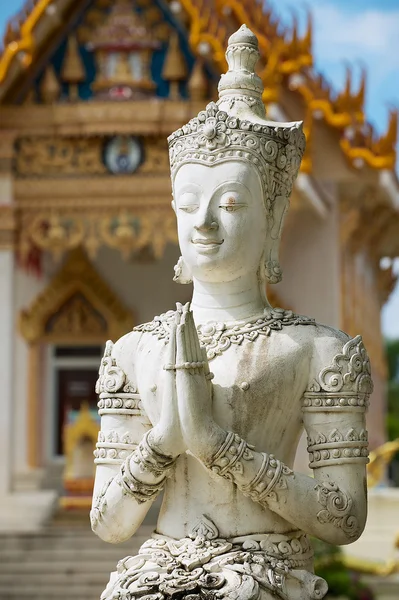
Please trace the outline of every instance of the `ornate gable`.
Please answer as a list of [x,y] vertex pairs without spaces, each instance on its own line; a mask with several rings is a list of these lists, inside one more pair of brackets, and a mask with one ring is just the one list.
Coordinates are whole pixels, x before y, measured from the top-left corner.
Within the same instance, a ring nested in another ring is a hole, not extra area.
[[24,338],[30,343],[41,341],[61,343],[103,343],[108,339],[117,339],[131,329],[133,324],[132,314],[127,310],[109,287],[95,270],[82,249],[78,248],[70,253],[64,265],[47,286],[38,296],[28,309],[22,311],[20,318],[20,330]]

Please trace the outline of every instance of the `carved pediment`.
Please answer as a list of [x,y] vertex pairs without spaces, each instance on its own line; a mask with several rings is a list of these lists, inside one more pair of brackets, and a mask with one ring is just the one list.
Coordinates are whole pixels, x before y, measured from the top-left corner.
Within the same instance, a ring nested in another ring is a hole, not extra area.
[[96,271],[82,249],[78,248],[70,253],[64,265],[47,286],[38,296],[28,309],[22,311],[20,317],[20,330],[23,336],[28,342],[33,343],[40,341],[50,341],[58,343],[78,342],[103,343],[109,338],[116,339],[131,329],[133,322],[132,314],[123,305],[114,293]]

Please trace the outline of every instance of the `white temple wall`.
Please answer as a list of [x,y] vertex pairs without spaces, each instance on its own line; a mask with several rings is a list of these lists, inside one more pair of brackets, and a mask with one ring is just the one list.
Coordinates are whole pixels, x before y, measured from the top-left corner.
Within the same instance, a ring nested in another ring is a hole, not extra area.
[[291,307],[298,313],[313,317],[319,322],[338,328],[340,327],[340,285],[338,212],[337,207],[333,204],[327,217],[323,218],[309,209],[305,212],[295,213],[287,220],[287,225],[283,235],[283,240],[281,256],[281,263],[283,271],[283,279],[281,283],[275,286],[277,293],[285,305]]
[[49,281],[49,274],[44,274],[40,277],[30,273],[18,266],[15,270],[14,283],[14,310],[15,336],[14,354],[15,358],[14,367],[14,390],[13,413],[13,471],[17,477],[29,473],[27,462],[27,420],[28,364],[29,347],[27,343],[18,331],[18,321],[21,310],[28,308]]
[[136,325],[150,320],[155,316],[170,309],[175,309],[176,301],[187,302],[191,298],[192,286],[173,283],[174,268],[179,256],[179,248],[175,245],[169,244],[166,248],[162,258],[153,262],[145,262],[141,263],[123,260],[118,252],[105,247],[101,248],[94,262],[95,268],[103,278],[112,288],[121,300],[133,313]]

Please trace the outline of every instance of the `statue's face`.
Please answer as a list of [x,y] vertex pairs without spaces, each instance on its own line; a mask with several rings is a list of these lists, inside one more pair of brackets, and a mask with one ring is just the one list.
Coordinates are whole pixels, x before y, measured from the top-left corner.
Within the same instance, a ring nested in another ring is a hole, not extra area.
[[264,250],[267,231],[266,212],[264,207],[262,189],[258,173],[253,165],[237,160],[233,160],[213,166],[207,166],[199,164],[185,164],[177,172],[174,183],[174,206],[177,216],[179,244],[184,261],[194,277],[199,280],[214,282],[231,281],[250,272],[257,272]]

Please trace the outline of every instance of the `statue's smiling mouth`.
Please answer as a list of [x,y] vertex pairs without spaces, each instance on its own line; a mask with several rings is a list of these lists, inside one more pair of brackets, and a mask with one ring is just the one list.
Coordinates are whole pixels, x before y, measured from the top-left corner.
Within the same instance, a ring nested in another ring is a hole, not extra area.
[[193,244],[201,246],[217,246],[221,245],[224,241],[224,239],[220,240],[206,239],[200,239],[196,238],[198,239],[193,239],[191,240]]

